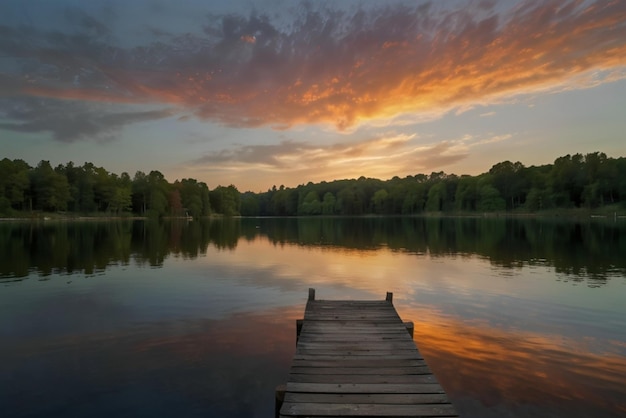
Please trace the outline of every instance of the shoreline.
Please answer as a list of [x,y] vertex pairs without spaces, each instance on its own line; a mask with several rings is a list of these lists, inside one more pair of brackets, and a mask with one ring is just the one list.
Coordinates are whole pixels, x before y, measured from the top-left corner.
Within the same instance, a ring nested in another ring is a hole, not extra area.
[[[284,216],[279,218],[290,218],[294,219],[303,218],[319,219],[340,218],[469,218],[486,218],[536,219],[599,220],[626,220],[626,209],[617,210],[613,207],[592,210],[583,208],[556,210],[555,209],[533,212],[486,212],[482,213],[472,212],[427,212],[418,214],[402,215],[388,215],[366,214],[353,216],[339,215],[293,216]],[[0,217],[0,222],[45,221],[112,221],[157,219],[139,215],[119,215],[115,216],[109,215],[70,215],[54,213],[42,213],[30,214],[21,216]],[[166,216],[159,219],[168,220],[195,220],[192,218],[183,216],[179,217]],[[213,214],[198,219],[208,219],[225,218],[222,214]],[[254,216],[250,218],[277,218],[276,216]],[[242,216],[235,216],[234,218],[249,218]]]

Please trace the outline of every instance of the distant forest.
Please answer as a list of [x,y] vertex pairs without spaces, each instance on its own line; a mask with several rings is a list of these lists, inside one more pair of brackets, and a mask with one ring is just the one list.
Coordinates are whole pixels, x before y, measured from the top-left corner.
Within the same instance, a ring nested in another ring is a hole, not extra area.
[[496,164],[487,172],[476,176],[447,174],[439,172],[382,180],[364,177],[301,185],[294,188],[274,187],[263,193],[239,192],[235,186],[218,186],[211,191],[205,183],[190,178],[169,183],[160,171],[142,172],[138,170],[132,178],[128,173],[114,174],[89,162],[77,167],[71,162],[54,168],[44,159],[34,168],[22,160],[0,160],[0,216],[22,216],[27,213],[42,213],[64,212],[74,214],[123,216],[131,214],[154,217],[173,216],[202,217],[218,213],[226,216],[369,215],[411,215],[429,213],[533,212],[552,209],[588,208],[592,209],[614,204],[626,209],[626,157],[611,158],[600,152],[575,154],[557,158],[553,164],[525,167],[522,163],[506,161]]

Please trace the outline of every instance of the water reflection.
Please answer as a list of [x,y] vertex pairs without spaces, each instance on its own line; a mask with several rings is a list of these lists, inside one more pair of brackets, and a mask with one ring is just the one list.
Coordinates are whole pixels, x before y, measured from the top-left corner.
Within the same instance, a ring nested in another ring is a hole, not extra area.
[[[4,416],[19,417],[43,416],[49,417],[172,416],[203,416],[247,418],[273,416],[274,387],[283,382],[288,367],[286,361],[295,351],[295,319],[302,313],[287,309],[275,309],[251,314],[236,314],[220,320],[195,319],[152,322],[114,329],[101,329],[96,322],[89,330],[59,335],[33,334],[4,341],[0,348],[0,357],[12,360],[0,362],[0,403]],[[76,316],[84,311],[69,309]]]
[[499,268],[514,270],[524,267],[550,266],[566,280],[583,281],[590,286],[602,286],[609,277],[626,276],[626,223],[622,222],[592,221],[582,222],[529,219],[436,218],[270,218],[159,222],[155,221],[0,223],[0,278],[22,278],[34,271],[41,276],[62,272],[83,272],[88,275],[105,270],[108,266],[134,264],[160,267],[169,256],[192,259],[205,254],[209,245],[228,250],[235,249],[241,239],[248,242],[263,236],[276,245],[292,244],[311,247],[367,251],[388,248],[394,251],[439,257],[454,255],[477,255],[485,258]]
[[589,347],[593,342],[586,339],[575,338],[517,330],[505,330],[485,324],[469,324],[462,320],[437,316],[426,309],[406,310],[411,317],[420,318],[415,327],[415,339],[420,342],[420,348],[450,396],[456,400],[457,407],[462,416],[571,416],[576,417],[603,416],[625,416],[624,387],[626,372],[626,353],[606,351],[595,353]]
[[27,277],[32,271],[44,277],[56,273],[83,272],[87,275],[94,274],[112,265],[126,265],[133,262],[139,265],[161,266],[166,258],[170,256],[193,259],[205,252],[210,243],[218,248],[231,249],[235,248],[240,235],[240,222],[188,222],[182,221],[162,222],[154,221],[106,221],[34,222],[0,223],[0,252],[3,256],[0,260],[0,278],[14,278]]
[[[422,352],[464,417],[513,416],[625,416],[626,333],[624,225],[619,223],[586,223],[499,219],[378,218],[296,219],[213,219],[200,222],[60,222],[0,224],[0,271],[5,282],[0,288],[0,402],[6,416],[112,416],[128,415],[185,416],[266,417],[273,413],[274,386],[285,381],[295,345],[294,320],[302,315],[307,287],[315,287],[321,299],[382,299],[387,291],[394,291],[394,303],[403,319],[416,321],[415,337]],[[51,280],[22,280],[33,275]]]

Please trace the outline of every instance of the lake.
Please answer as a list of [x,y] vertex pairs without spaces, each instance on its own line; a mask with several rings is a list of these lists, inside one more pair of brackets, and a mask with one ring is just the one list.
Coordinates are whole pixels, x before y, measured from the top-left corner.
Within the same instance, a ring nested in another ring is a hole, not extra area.
[[626,219],[557,220],[493,218],[246,218],[196,221],[94,221],[0,222],[0,409],[3,417],[171,417],[273,417],[275,387],[286,381],[295,345],[295,322],[303,313],[309,287],[315,288],[317,299],[384,299],[386,291],[394,292],[394,304],[403,320],[414,320],[416,343],[462,417],[626,417]]

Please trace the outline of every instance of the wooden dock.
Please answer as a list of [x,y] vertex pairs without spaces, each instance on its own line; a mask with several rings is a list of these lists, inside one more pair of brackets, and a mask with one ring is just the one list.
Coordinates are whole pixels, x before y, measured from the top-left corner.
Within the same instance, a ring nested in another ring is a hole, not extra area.
[[392,294],[388,293],[385,301],[333,301],[315,300],[315,291],[311,288],[303,320],[298,321],[297,346],[286,386],[277,391],[277,417],[458,417],[457,413],[416,347],[412,337],[412,323],[403,323],[392,303]]

